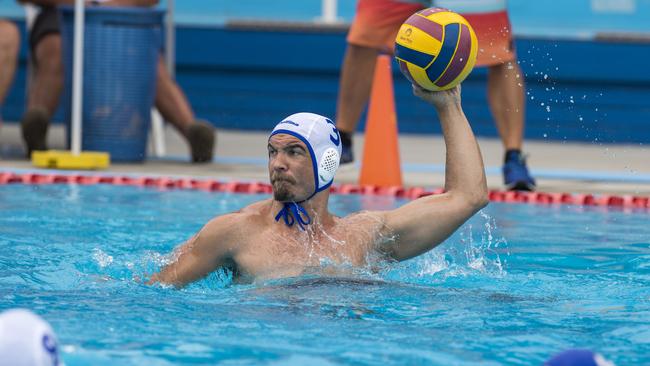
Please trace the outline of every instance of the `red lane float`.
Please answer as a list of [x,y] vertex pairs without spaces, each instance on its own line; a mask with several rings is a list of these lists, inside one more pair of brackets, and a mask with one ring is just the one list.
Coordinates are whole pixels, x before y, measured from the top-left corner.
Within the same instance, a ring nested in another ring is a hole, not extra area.
[[[0,185],[13,184],[71,184],[88,185],[101,184],[124,185],[147,187],[154,187],[160,189],[177,189],[200,190],[215,192],[241,193],[252,194],[272,194],[271,184],[258,182],[240,182],[236,181],[224,182],[208,179],[156,177],[138,176],[119,176],[64,174],[53,174],[0,172]],[[491,190],[488,194],[489,200],[493,202],[539,204],[554,205],[574,205],[646,209],[650,209],[650,197],[626,195],[621,196],[605,194],[601,195],[560,193],[507,191]],[[383,187],[368,185],[343,184],[331,186],[330,191],[335,194],[385,195],[407,199],[416,199],[421,197],[443,193],[444,189],[435,189],[431,190],[420,187]]]

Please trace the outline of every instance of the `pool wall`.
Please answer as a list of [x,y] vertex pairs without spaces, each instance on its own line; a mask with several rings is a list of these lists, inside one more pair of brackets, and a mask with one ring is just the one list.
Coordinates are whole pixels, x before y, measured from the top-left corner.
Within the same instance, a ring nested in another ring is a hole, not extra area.
[[[199,22],[177,24],[177,78],[199,116],[222,128],[258,130],[268,130],[283,116],[299,111],[311,111],[331,116],[335,113],[340,65],[345,47],[346,24],[326,26],[300,21],[290,23],[273,21],[227,19],[218,25],[208,26]],[[650,38],[647,33],[595,33],[584,36],[574,32],[562,37],[552,33],[529,31],[518,36],[515,42],[527,82],[526,137],[530,139],[625,143],[646,143],[650,141],[650,129],[645,128],[650,114],[650,69],[646,66],[650,55]],[[408,133],[440,133],[440,126],[431,120],[435,117],[431,108],[412,96],[409,85],[394,65],[394,74],[399,130]],[[478,136],[497,136],[486,102],[486,69],[480,68],[474,71],[463,85],[464,108]],[[25,90],[26,38],[24,33],[17,79],[3,109],[4,120],[18,121],[23,112]],[[629,18],[631,24],[641,23],[637,16]],[[24,20],[16,19],[20,26],[24,29]],[[63,115],[59,112],[56,119],[60,121]]]

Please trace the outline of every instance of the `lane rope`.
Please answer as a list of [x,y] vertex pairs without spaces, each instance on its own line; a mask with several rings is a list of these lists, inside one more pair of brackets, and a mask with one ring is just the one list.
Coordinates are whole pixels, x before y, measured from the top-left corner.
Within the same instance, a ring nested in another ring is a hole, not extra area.
[[[217,192],[256,194],[269,194],[273,192],[270,183],[235,181],[220,181],[212,179],[155,177],[118,175],[55,174],[0,172],[0,185],[15,184],[73,184],[84,185],[105,184],[148,187],[163,189],[184,189]],[[615,195],[603,194],[599,195],[585,194],[530,192],[490,190],[489,195],[490,202],[519,203],[556,205],[572,205],[650,209],[650,197],[630,195]],[[382,187],[366,185],[342,184],[332,186],[330,190],[333,194],[349,194],[390,196],[406,199],[416,199],[421,197],[443,193],[444,189],[430,189],[419,187]]]

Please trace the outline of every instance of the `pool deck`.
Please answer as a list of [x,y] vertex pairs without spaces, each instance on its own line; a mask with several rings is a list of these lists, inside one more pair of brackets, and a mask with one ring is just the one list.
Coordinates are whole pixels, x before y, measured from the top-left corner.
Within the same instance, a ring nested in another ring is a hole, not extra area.
[[[529,155],[528,164],[537,180],[539,191],[602,194],[629,194],[650,197],[650,144],[623,145],[566,143],[554,141],[526,141],[525,152]],[[229,130],[219,130],[215,161],[210,164],[189,164],[188,149],[185,143],[173,129],[169,127],[165,130],[167,150],[166,158],[151,158],[141,164],[113,164],[105,172],[109,174],[132,174],[176,177],[183,176],[203,177],[225,181],[239,180],[268,182],[266,163],[266,133]],[[404,186],[439,187],[444,186],[444,144],[441,136],[403,135],[399,138]],[[0,129],[0,171],[36,171],[26,159],[22,158],[24,153],[18,123],[4,123]],[[478,138],[485,161],[488,184],[491,189],[503,189],[501,172],[502,148],[500,141],[492,138]],[[337,174],[336,183],[358,183],[360,161],[342,166]],[[56,124],[49,132],[48,141],[50,148],[60,149],[64,148],[64,129]],[[355,157],[362,157],[363,133],[355,136]]]

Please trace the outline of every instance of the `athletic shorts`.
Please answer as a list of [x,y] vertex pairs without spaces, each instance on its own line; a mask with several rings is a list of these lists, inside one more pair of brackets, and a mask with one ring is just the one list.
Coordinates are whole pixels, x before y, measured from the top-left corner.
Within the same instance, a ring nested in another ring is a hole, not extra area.
[[39,14],[37,16],[29,33],[29,43],[32,54],[35,54],[35,49],[37,45],[46,35],[53,34],[60,34],[60,27],[58,11],[56,7],[48,6],[44,7],[41,7]]
[[[421,3],[407,2],[392,0],[358,0],[356,14],[347,37],[347,42],[354,45],[375,48],[383,52],[392,54],[394,49],[394,41],[401,24],[414,13],[424,8]],[[504,9],[489,12],[471,13],[462,13],[475,30],[479,46],[476,66],[491,66],[514,60],[515,55],[508,12]]]

